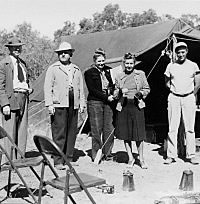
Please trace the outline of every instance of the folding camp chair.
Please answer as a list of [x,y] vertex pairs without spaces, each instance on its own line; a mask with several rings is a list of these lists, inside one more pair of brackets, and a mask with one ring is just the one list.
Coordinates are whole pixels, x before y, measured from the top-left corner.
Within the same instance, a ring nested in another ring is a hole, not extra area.
[[[36,146],[43,157],[43,162],[41,172],[41,180],[39,189],[39,193],[38,204],[42,203],[41,202],[42,190],[44,181],[43,180],[44,178],[45,166],[48,165],[54,175],[54,178],[45,182],[45,184],[48,184],[57,189],[64,191],[64,204],[67,204],[68,200],[68,196],[69,197],[73,204],[77,204],[76,203],[71,194],[79,191],[84,190],[91,202],[91,203],[95,204],[95,202],[93,198],[87,189],[89,187],[97,186],[98,185],[105,184],[105,180],[104,179],[93,176],[83,173],[79,173],[77,174],[75,170],[70,163],[66,158],[64,154],[56,144],[49,138],[48,137],[35,135],[34,137],[34,141],[36,145]],[[59,176],[52,165],[51,164],[47,157],[47,155],[61,156],[64,160],[68,167],[66,171],[66,176],[59,177]]]
[[[5,171],[9,171],[8,178],[7,195],[0,203],[7,199],[7,198],[11,197],[10,193],[11,187],[11,176],[12,172],[16,172],[16,173],[20,179],[27,190],[30,196],[33,198],[35,204],[36,203],[37,204],[37,200],[34,195],[33,193],[28,186],[25,181],[19,170],[21,168],[30,168],[31,170],[39,181],[40,181],[40,178],[36,171],[34,170],[33,166],[37,166],[41,164],[43,159],[41,156],[29,158],[25,158],[25,157],[21,151],[18,147],[14,142],[13,140],[4,129],[0,126],[0,139],[6,138],[10,141],[11,145],[11,155],[7,152],[3,146],[3,145],[0,144],[0,172]],[[18,160],[13,160],[12,157],[14,151],[17,151],[21,158],[17,159]],[[1,162],[2,158],[2,157],[4,154],[8,161],[4,163]]]

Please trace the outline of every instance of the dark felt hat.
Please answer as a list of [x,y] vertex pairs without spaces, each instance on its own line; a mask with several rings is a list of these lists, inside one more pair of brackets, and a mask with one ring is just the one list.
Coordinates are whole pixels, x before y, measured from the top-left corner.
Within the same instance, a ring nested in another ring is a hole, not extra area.
[[26,43],[21,43],[23,42],[19,39],[15,37],[14,37],[10,39],[7,44],[5,44],[6,47],[19,46],[21,46],[25,44]]

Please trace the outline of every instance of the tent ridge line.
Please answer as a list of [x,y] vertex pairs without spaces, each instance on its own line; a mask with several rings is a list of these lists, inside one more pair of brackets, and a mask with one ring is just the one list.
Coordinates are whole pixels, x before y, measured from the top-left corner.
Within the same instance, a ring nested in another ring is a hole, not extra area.
[[[136,52],[137,53],[134,53],[136,57],[142,54],[148,50],[153,48],[154,47],[158,45],[166,40],[171,38],[171,34],[170,36],[157,42],[156,44],[152,46]],[[117,63],[118,62],[122,62],[123,57],[114,57],[116,58],[112,58],[106,59],[105,63],[108,64]]]

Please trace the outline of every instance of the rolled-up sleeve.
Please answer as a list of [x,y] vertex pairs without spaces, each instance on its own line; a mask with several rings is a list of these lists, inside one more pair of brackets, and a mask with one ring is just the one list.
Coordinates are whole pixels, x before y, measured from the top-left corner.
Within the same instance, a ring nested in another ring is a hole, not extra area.
[[169,79],[170,75],[170,69],[171,63],[169,64],[168,65],[164,73],[164,75],[168,77]]

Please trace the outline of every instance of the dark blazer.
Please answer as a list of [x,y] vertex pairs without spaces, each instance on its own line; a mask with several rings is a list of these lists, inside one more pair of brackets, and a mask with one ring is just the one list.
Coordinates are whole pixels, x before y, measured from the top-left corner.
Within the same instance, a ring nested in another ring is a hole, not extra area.
[[[16,110],[20,108],[16,98],[14,94],[13,85],[13,73],[14,67],[11,59],[10,56],[6,56],[0,63],[0,106],[3,107],[7,105],[9,105],[11,109],[12,110]],[[28,79],[27,71],[25,62],[21,59],[19,59],[21,64],[23,67],[26,73],[26,79]]]
[[[86,84],[88,89],[89,94],[88,95],[87,100],[94,100],[106,102],[108,101],[108,96],[107,94],[103,92],[102,88],[102,84],[101,79],[100,72],[96,67],[95,69],[95,65],[92,65],[89,69],[85,71],[84,75]],[[104,69],[106,78],[109,82],[109,87],[110,89],[114,89],[114,85],[111,76],[110,71],[111,67],[105,65]]]

